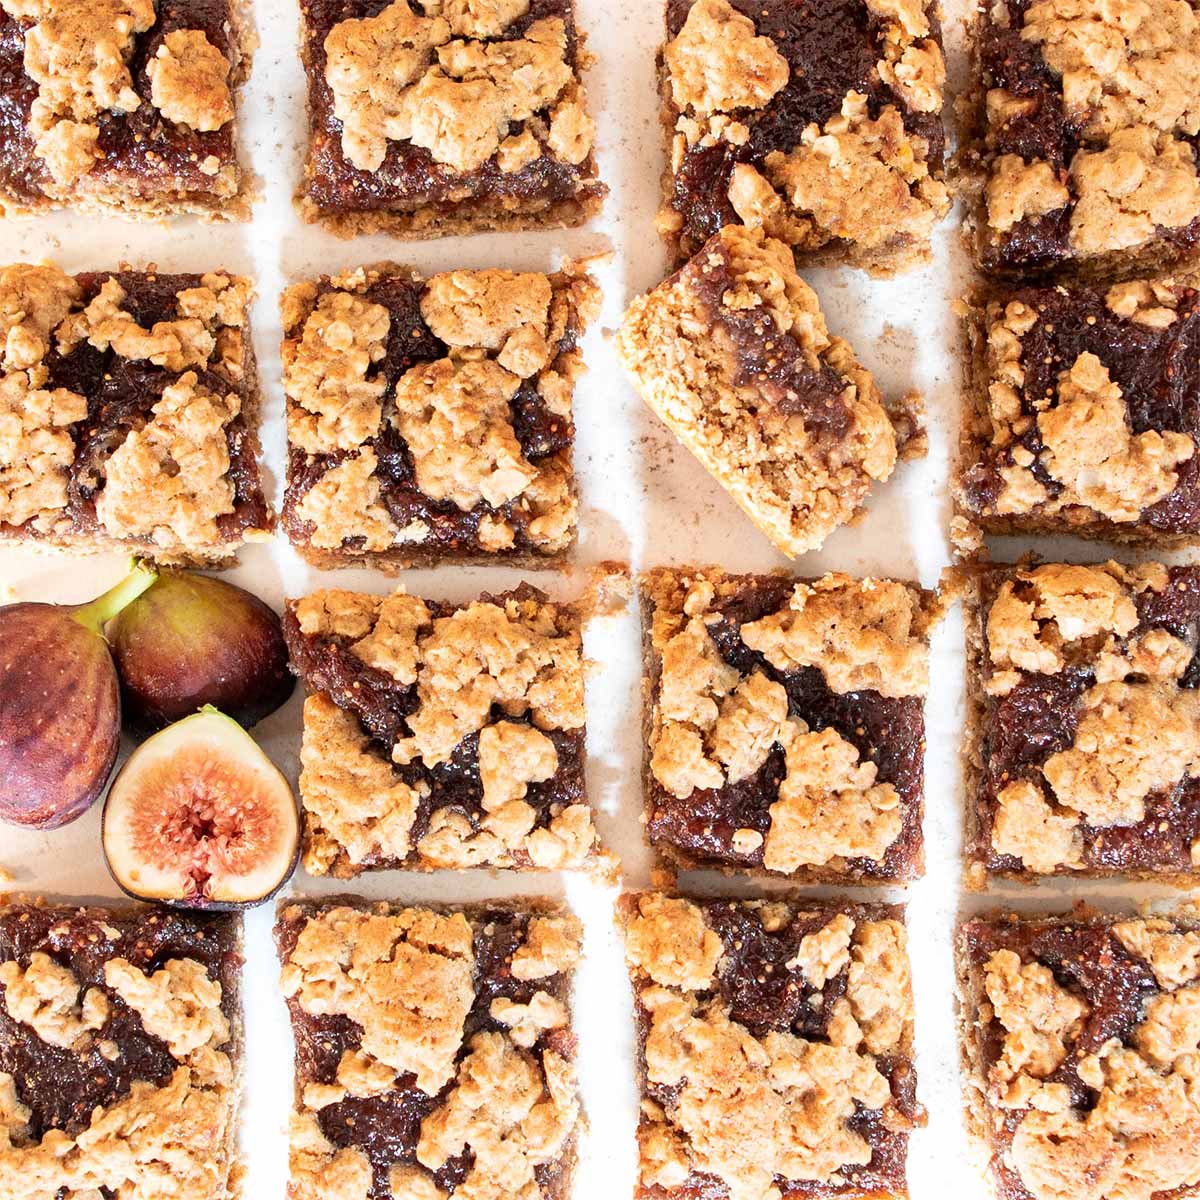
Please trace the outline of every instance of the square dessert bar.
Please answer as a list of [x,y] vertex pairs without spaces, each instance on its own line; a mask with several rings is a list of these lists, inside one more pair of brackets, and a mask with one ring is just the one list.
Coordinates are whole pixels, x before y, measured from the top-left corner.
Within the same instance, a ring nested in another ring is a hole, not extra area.
[[281,904],[276,936],[295,1041],[295,1109],[291,1124],[289,1200],[444,1200],[449,1195],[537,1200],[566,1200],[570,1193],[582,1120],[576,1089],[570,1005],[574,969],[580,957],[581,926],[566,908],[536,901],[458,908],[419,908],[343,899]]
[[1200,276],[1179,274],[1104,286],[998,288],[977,296],[966,317],[969,352],[967,384],[973,410],[964,427],[957,496],[960,513],[982,530],[995,534],[1065,533],[1158,546],[1194,541],[1200,536],[1200,360],[1195,348],[1200,332]]
[[757,230],[728,225],[710,240],[687,265],[629,306],[615,342],[617,354],[642,398],[782,552],[791,557],[819,547],[830,533],[851,519],[875,482],[889,479],[899,458],[922,454],[925,448],[920,397],[912,392],[889,406],[847,342],[829,334],[815,294],[796,273],[789,247]]
[[618,909],[634,991],[641,1107],[638,1132],[640,1178],[635,1200],[692,1200],[699,1196],[729,1196],[744,1200],[796,1200],[817,1197],[880,1200],[908,1197],[905,1168],[909,1132],[926,1118],[916,1099],[911,980],[901,908],[804,899],[784,892],[769,900],[685,899],[648,892],[622,896]]
[[56,1197],[179,1197],[188,1200],[225,1200],[241,1193],[236,1121],[241,1091],[242,1024],[239,998],[240,920],[145,906],[75,908],[19,900],[0,905],[0,1194],[11,1200],[52,1200]]
[[126,549],[166,562],[217,562],[231,559],[242,542],[268,539],[275,520],[263,495],[257,460],[258,384],[249,329],[250,280],[225,274],[164,274],[126,270],[68,275],[53,266],[18,264],[0,269],[0,537],[26,541],[34,545],[92,551]]
[[131,218],[155,219],[191,213],[208,220],[249,218],[253,176],[238,163],[235,128],[235,96],[248,75],[255,37],[237,0],[0,0],[0,217],[67,208]]
[[1200,183],[1196,158],[1200,137],[1200,7],[1195,0],[1116,0],[1112,3],[1078,3],[1074,0],[992,0],[980,6],[973,37],[973,89],[964,100],[963,165],[976,190],[974,241],[979,265],[987,272],[1021,277],[1039,273],[1093,277],[1156,269],[1196,252],[1200,236]]
[[574,383],[584,370],[578,341],[599,310],[600,291],[583,269],[569,262],[553,275],[496,270],[454,271],[423,278],[389,263],[293,286],[283,295],[283,374],[288,406],[289,459],[283,523],[301,555],[325,569],[364,562],[388,570],[452,560],[554,566],[575,541],[578,503],[572,464]]
[[309,873],[349,878],[366,869],[404,867],[422,869],[475,867],[608,869],[608,855],[600,850],[585,789],[584,665],[581,636],[583,605],[556,603],[524,583],[514,591],[458,606],[399,593],[383,597],[336,590],[321,591],[288,603],[283,624],[294,668],[311,692],[305,704],[300,789],[304,815],[304,863]]
[[782,875],[805,881],[877,882],[911,880],[922,873],[924,714],[930,631],[942,613],[940,598],[911,584],[831,574],[813,582],[779,575],[727,575],[713,569],[660,569],[639,577],[644,636],[646,752],[644,780],[648,840],[668,866]]
[[664,205],[658,222],[679,262],[690,257],[723,226],[740,220],[790,244],[800,263],[847,263],[885,275],[929,259],[931,231],[951,207],[943,166],[945,135],[941,116],[945,75],[938,4],[905,0],[667,0],[667,41],[659,57],[663,121],[669,142],[671,165],[664,177]]
[[959,931],[956,953],[960,988],[960,1028],[967,1126],[997,1200],[1036,1200],[1195,1197],[1200,1179],[1200,1104],[1195,1087],[1197,982],[1200,978],[1200,926],[1194,913],[1126,918],[1081,910],[1069,916],[994,916],[968,920]]
[[593,147],[595,126],[586,109],[581,73],[590,63],[570,0],[302,0],[302,54],[308,81],[310,144],[298,200],[301,214],[343,236],[379,231],[406,238],[427,238],[475,232],[579,225],[599,211],[606,189],[599,181]]
[[1052,874],[1152,878],[1193,882],[1200,870],[1200,674],[1195,648],[1200,637],[1200,568],[1147,563],[1130,568],[1113,562],[1097,566],[1061,565],[984,568],[970,586],[967,607],[970,718],[966,751],[967,768],[969,881],[981,886],[989,872],[1028,881]]

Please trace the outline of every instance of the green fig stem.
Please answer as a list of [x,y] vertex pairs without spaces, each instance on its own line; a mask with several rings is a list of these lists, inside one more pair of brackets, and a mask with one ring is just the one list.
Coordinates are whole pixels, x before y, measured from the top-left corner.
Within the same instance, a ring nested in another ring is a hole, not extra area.
[[99,636],[103,636],[104,626],[149,588],[159,577],[153,566],[142,560],[133,559],[130,573],[116,585],[90,602],[75,609],[72,615],[75,620]]

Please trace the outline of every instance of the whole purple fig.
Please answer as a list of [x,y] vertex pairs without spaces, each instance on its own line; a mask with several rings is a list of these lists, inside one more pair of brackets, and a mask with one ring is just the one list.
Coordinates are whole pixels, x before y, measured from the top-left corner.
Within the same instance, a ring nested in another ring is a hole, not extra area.
[[153,586],[120,613],[106,630],[120,679],[125,728],[144,737],[211,704],[247,728],[278,708],[289,698],[296,682],[288,667],[288,657],[279,617],[266,603],[245,589],[213,577],[180,570],[162,570]]
[[155,570],[136,564],[129,577],[87,605],[70,606],[28,602],[0,607],[0,820],[50,830],[76,820],[96,801],[112,771],[119,745],[121,714],[117,673],[103,631],[104,625],[155,581]]

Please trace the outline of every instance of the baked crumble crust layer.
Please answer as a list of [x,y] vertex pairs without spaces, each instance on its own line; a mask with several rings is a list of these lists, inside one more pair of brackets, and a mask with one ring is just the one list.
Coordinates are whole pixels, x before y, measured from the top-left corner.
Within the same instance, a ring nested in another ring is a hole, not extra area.
[[985,1164],[994,1195],[1002,1200],[1065,1200],[1071,1198],[1191,1196],[1200,1180],[1200,1107],[1194,1086],[1195,1024],[1200,930],[1191,911],[1129,918],[1082,911],[1066,916],[991,916],[965,922],[957,940],[964,1092],[968,1129]]
[[280,904],[276,937],[296,1047],[296,1102],[291,1124],[289,1200],[444,1200],[451,1195],[566,1200],[570,1190],[582,1122],[575,1081],[576,1037],[569,1022],[573,973],[580,956],[581,925],[566,907],[536,900],[465,907],[412,907],[344,898]]
[[1114,0],[996,0],[979,11],[973,38],[974,90],[967,98],[963,167],[975,179],[974,251],[983,270],[1012,276],[1051,273],[1098,277],[1150,271],[1195,254],[1200,232],[1200,176],[1196,157],[1200,127],[1200,12],[1193,0]]
[[393,264],[381,264],[291,287],[282,295],[284,388],[288,398],[289,467],[283,521],[293,543],[312,564],[327,568],[365,561],[387,570],[451,560],[547,565],[560,561],[575,540],[578,504],[572,461],[574,430],[571,395],[584,367],[578,341],[599,312],[600,290],[583,268],[569,261],[551,275],[500,270],[450,271],[426,279]]
[[236,1125],[241,1090],[240,921],[228,916],[205,916],[146,906],[76,908],[22,899],[0,906],[0,1191],[9,1200],[42,1200],[57,1196],[178,1196],[193,1200],[231,1200],[241,1194]]
[[606,189],[599,181],[593,147],[595,125],[588,113],[580,72],[591,63],[575,21],[574,0],[393,0],[382,7],[364,0],[306,0],[302,5],[302,54],[308,79],[310,144],[298,200],[301,214],[343,236],[380,231],[412,240],[481,231],[579,225],[599,211]]
[[898,459],[925,452],[921,398],[913,392],[889,406],[847,342],[829,334],[815,294],[796,273],[789,247],[759,230],[727,225],[688,264],[629,307],[615,341],[616,353],[643,399],[781,551],[791,557],[820,546],[828,535],[852,518],[874,483],[889,479]]
[[960,513],[989,533],[1064,533],[1156,545],[1179,544],[1200,537],[1200,422],[1191,399],[1200,389],[1200,368],[1194,346],[1200,326],[1200,298],[1196,276],[1182,273],[1101,286],[995,288],[976,296],[964,319],[969,351],[967,384],[975,410],[965,424],[956,496]]
[[691,257],[721,226],[741,221],[789,244],[800,263],[843,262],[885,275],[928,260],[931,231],[950,209],[950,197],[943,172],[944,132],[941,117],[945,71],[937,6],[912,0],[669,0],[666,7],[666,42],[659,56],[662,114],[671,156],[659,226],[679,262]]
[[1095,566],[1058,564],[978,570],[969,590],[967,616],[970,717],[967,745],[969,882],[980,886],[989,872],[1028,881],[1050,874],[1194,880],[1200,859],[1200,709],[1197,705],[1196,643],[1200,620],[1200,569],[1147,563],[1129,568],[1113,562]]
[[689,1200],[694,1196],[727,1195],[733,1200],[774,1200],[801,1197],[906,1197],[905,1160],[909,1130],[924,1123],[912,1058],[913,998],[901,908],[813,901],[788,893],[757,900],[692,899],[646,892],[624,895],[617,905],[635,997],[641,1106],[639,1125],[639,1200]]
[[207,220],[248,219],[253,178],[237,160],[235,98],[248,73],[255,40],[239,4],[224,0],[38,0],[4,0],[0,5],[0,210],[0,216],[27,215],[60,207],[147,220],[194,213]]
[[50,265],[17,264],[0,268],[0,537],[71,550],[131,549],[164,563],[230,561],[242,542],[267,538],[275,520],[263,495],[258,468],[258,384],[248,323],[251,281],[224,273],[164,274],[126,270],[69,275]]
[[942,614],[940,598],[911,584],[830,574],[813,581],[778,575],[728,575],[712,568],[660,568],[639,576],[644,631],[646,752],[644,774],[647,834],[655,853],[670,866],[780,875],[807,881],[878,883],[913,879],[922,873],[924,718],[930,632]]
[[367,869],[398,867],[425,869],[484,866],[520,869],[609,868],[609,856],[600,849],[586,795],[584,772],[585,738],[581,605],[554,603],[525,583],[512,592],[456,606],[399,593],[382,597],[328,589],[288,603],[284,624],[293,666],[311,691],[305,706],[300,788],[305,815],[304,864],[311,873],[347,878]]

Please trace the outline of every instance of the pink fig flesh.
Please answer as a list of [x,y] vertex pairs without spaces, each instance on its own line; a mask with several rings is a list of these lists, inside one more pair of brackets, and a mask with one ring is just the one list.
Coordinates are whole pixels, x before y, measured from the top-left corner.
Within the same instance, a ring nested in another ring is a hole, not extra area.
[[153,586],[118,615],[106,630],[121,681],[124,720],[128,730],[144,736],[211,705],[248,728],[281,706],[293,691],[295,680],[288,667],[287,651],[278,615],[256,595],[225,581],[184,571],[164,571]]
[[83,607],[26,602],[0,607],[0,820],[41,829],[56,829],[78,818],[97,800],[111,772],[118,751],[120,732],[120,705],[117,675],[108,646],[100,632],[103,623],[155,578],[152,570],[139,568],[115,588]]
[[299,822],[295,799],[286,780],[237,722],[208,707],[151,737],[132,754],[115,779],[105,803],[102,832],[103,847],[110,871],[121,889],[138,898],[188,908],[234,909],[261,903],[278,891],[292,874],[299,856]]

